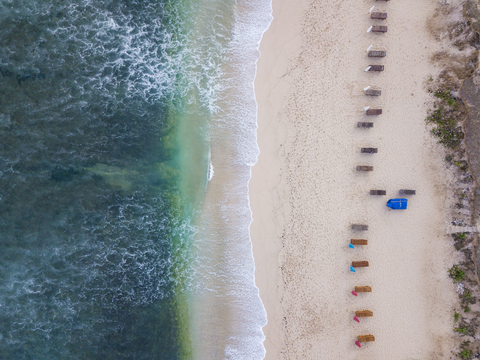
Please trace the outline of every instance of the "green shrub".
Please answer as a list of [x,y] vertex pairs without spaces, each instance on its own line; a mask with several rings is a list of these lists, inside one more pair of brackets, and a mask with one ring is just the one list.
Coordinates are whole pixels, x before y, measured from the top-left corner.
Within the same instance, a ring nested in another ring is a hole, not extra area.
[[426,121],[429,125],[433,123],[434,127],[431,131],[434,136],[438,138],[438,142],[449,148],[453,149],[458,147],[463,139],[464,135],[462,128],[458,125],[457,121],[453,116],[452,110],[458,110],[458,105],[456,100],[451,96],[451,92],[448,90],[439,90],[434,93],[434,96],[441,100],[439,105],[434,104],[434,111],[429,111],[429,116],[427,116]]
[[467,329],[466,327],[462,327],[460,328],[455,328],[454,331],[458,332],[464,335],[466,335],[466,331]]
[[454,149],[458,147],[461,143],[464,138],[464,134],[462,128],[457,125],[457,121],[451,117],[447,117],[443,112],[443,108],[434,111],[430,117],[429,115],[426,119],[427,123],[432,123],[436,126],[430,131],[437,139],[438,137],[438,142],[446,147]]
[[440,99],[444,100],[448,100],[451,96],[451,92],[448,90],[437,90],[434,94],[434,96]]
[[458,354],[461,359],[470,359],[472,355],[472,354],[471,350],[464,349],[463,351]]
[[465,272],[462,270],[456,265],[453,266],[453,267],[448,270],[450,275],[454,280],[455,282],[459,282],[465,279]]
[[457,322],[459,319],[460,314],[455,311],[454,314],[454,322]]
[[[456,161],[454,164],[458,167],[463,171],[467,171],[468,169],[468,163],[465,161]],[[466,194],[461,194],[464,195]]]

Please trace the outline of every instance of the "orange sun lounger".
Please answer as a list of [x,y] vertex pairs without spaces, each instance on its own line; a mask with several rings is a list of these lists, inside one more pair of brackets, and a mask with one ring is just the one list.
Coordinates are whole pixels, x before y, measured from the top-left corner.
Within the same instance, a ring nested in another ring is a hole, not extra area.
[[354,245],[368,245],[368,240],[364,239],[351,239],[351,244]]
[[352,267],[356,268],[357,267],[368,267],[369,265],[368,261],[353,261],[352,263]]
[[373,312],[369,310],[363,310],[361,311],[356,311],[356,315],[358,318],[365,317],[371,317],[373,316]]
[[358,341],[361,342],[370,342],[375,341],[375,339],[374,335],[368,334],[370,335],[359,335],[358,337]]
[[355,290],[357,293],[362,292],[372,292],[372,288],[369,286],[355,286]]

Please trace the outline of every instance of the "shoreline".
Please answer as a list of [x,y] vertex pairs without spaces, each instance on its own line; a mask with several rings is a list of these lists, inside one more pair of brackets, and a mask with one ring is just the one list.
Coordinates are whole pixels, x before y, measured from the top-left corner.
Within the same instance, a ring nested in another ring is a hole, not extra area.
[[[266,352],[266,359],[280,359],[280,352],[284,338],[282,312],[282,304],[278,301],[281,296],[282,282],[281,273],[269,270],[280,268],[279,255],[281,248],[280,239],[284,219],[288,210],[282,197],[286,186],[282,178],[282,163],[281,159],[284,155],[282,146],[287,136],[287,125],[274,118],[276,106],[289,93],[289,84],[277,80],[282,79],[288,70],[290,59],[298,56],[302,45],[298,40],[302,29],[301,24],[304,12],[308,7],[309,0],[303,0],[293,6],[285,0],[272,0],[273,20],[261,40],[259,50],[261,54],[257,64],[257,70],[254,85],[257,104],[257,119],[265,119],[265,123],[258,121],[257,140],[260,150],[258,161],[252,169],[252,173],[249,183],[249,195],[253,221],[250,228],[255,266],[255,282],[259,290],[261,300],[267,312],[267,324],[262,328],[266,338],[264,345]],[[278,154],[273,159],[271,153]],[[271,91],[275,87],[275,92]]]
[[[403,359],[411,357],[446,356],[457,346],[453,331],[453,309],[459,301],[447,271],[458,258],[444,231],[447,173],[439,155],[443,150],[429,134],[424,121],[429,102],[424,83],[439,70],[428,61],[438,48],[425,25],[435,10],[435,3],[376,4],[376,11],[388,11],[389,33],[380,35],[365,33],[371,22],[367,13],[372,4],[366,1],[350,6],[334,0],[312,6],[306,1],[296,7],[281,0],[273,1],[273,21],[262,39],[255,83],[255,90],[258,107],[258,140],[260,155],[249,184],[250,204],[253,215],[251,234],[254,255],[256,284],[267,312],[268,324],[264,327],[266,359],[297,358],[338,358],[353,359],[360,355]],[[371,44],[387,50],[388,56],[378,63],[385,64],[385,72],[371,75],[363,71],[368,65],[365,49]],[[386,199],[397,197],[399,188],[416,188],[418,194],[410,199],[409,210],[399,213],[385,209]],[[355,128],[356,121],[367,121],[362,109],[366,105],[383,107],[385,113],[374,120],[375,128],[363,131]],[[351,318],[361,306],[374,311],[374,318],[356,324]],[[348,268],[351,260],[370,260],[369,268],[350,275]],[[374,293],[355,298],[349,293],[355,285],[372,285]],[[349,238],[365,237],[370,241],[366,249],[348,249]],[[377,340],[358,349],[354,344],[357,335],[373,333]],[[379,99],[367,99],[362,90],[366,85],[378,86],[383,92]],[[371,229],[364,234],[351,232],[350,225],[358,222],[368,223]],[[367,156],[357,153],[360,146],[378,146],[379,154]],[[353,169],[360,164],[373,165],[375,169],[371,174],[359,174]],[[388,197],[368,196],[369,189],[386,189]],[[407,11],[415,5],[415,15]]]

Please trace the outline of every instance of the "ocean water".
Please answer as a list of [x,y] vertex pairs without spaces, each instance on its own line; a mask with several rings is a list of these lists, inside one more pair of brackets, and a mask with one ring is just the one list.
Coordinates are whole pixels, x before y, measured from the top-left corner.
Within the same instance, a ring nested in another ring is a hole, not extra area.
[[0,0],[0,324],[0,359],[261,359],[264,355],[262,326],[266,324],[266,315],[254,283],[254,265],[249,234],[251,215],[247,196],[250,171],[258,156],[256,141],[256,108],[253,87],[259,42],[271,19],[270,0]]

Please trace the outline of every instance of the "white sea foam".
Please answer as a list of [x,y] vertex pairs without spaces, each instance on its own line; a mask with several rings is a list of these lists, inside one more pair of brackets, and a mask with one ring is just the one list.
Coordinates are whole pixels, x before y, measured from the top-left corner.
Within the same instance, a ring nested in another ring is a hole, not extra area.
[[197,358],[260,359],[265,356],[263,327],[267,322],[266,313],[261,301],[254,277],[254,261],[249,230],[252,219],[248,195],[248,185],[251,175],[251,168],[257,161],[259,151],[256,140],[257,118],[254,91],[254,81],[260,41],[271,20],[271,2],[267,0],[245,0],[236,3],[233,12],[224,4],[217,4],[220,9],[200,11],[196,18],[209,24],[206,29],[196,29],[203,46],[199,46],[190,54],[196,65],[191,68],[197,70],[194,79],[201,100],[212,116],[208,129],[215,169],[215,178],[211,166],[208,189],[198,224],[198,235],[195,245],[198,268],[196,272],[196,289],[192,298],[194,351]]
[[214,168],[212,163],[210,162],[209,166],[208,177],[208,181],[211,181],[214,175]]

